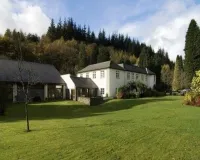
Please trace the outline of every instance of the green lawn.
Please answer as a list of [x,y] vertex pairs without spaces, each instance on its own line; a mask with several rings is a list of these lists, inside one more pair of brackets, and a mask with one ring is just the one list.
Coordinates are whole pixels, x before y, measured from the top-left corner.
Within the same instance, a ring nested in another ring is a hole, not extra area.
[[45,103],[41,104],[34,104],[29,106],[31,132],[26,134],[25,130],[24,109],[22,105],[14,105],[9,107],[7,116],[0,118],[0,160],[14,160],[18,159],[23,160],[38,160],[43,159],[47,160],[70,159],[77,159],[84,160],[93,159],[95,160],[100,159],[104,160],[133,159],[156,159],[154,160],[163,159],[170,160],[185,159],[189,160],[196,159],[200,159],[200,108],[195,107],[183,106],[181,97],[165,97],[163,98],[155,98],[128,100],[112,100],[102,105],[94,107],[88,107],[79,103],[70,101]]

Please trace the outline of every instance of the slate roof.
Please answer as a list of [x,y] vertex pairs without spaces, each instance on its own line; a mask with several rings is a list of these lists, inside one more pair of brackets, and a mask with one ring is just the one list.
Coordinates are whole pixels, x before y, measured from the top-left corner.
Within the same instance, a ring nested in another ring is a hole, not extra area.
[[70,76],[71,79],[74,83],[77,88],[98,88],[98,86],[89,78],[78,77],[74,76]]
[[119,64],[120,67],[121,65],[122,69],[123,67],[125,71],[128,71],[138,73],[146,74],[151,75],[155,75],[155,73],[146,68],[144,68],[132,65],[123,64]]
[[[23,61],[22,63],[23,69],[21,73],[23,81],[26,82],[30,81],[27,79],[30,78],[30,75],[33,77],[33,81],[37,81],[38,83],[55,84],[65,84],[64,80],[61,78],[60,74],[56,68],[53,65],[30,62]],[[0,81],[7,82],[20,82],[19,74],[19,70],[18,65],[19,65],[18,61],[10,60],[0,60]],[[31,72],[31,74],[29,74],[27,74]]]
[[79,73],[91,71],[97,70],[110,68],[120,70],[124,70],[122,67],[115,63],[111,61],[105,61],[107,62],[103,62],[95,64],[90,65],[86,67],[79,71],[77,72]]

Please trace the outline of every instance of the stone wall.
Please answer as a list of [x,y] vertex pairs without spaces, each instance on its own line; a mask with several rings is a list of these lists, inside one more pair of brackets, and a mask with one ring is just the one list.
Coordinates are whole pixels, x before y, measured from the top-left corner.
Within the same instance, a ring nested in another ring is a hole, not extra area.
[[101,97],[90,97],[92,98],[86,97],[78,97],[78,101],[87,105],[92,106],[98,105],[102,103],[103,103],[103,98]]

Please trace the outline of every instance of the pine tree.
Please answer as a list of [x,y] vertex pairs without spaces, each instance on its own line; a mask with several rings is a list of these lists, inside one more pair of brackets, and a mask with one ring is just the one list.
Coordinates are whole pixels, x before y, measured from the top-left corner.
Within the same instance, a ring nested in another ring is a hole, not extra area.
[[182,86],[182,79],[181,79],[183,71],[182,68],[182,64],[181,60],[182,62],[182,57],[178,55],[176,59],[175,67],[174,71],[174,75],[173,79],[172,88],[175,92],[176,91],[183,88],[181,88]]
[[102,62],[110,60],[110,54],[108,48],[103,46],[100,46],[99,49],[99,53],[97,58],[97,62]]
[[[192,79],[195,74],[195,70],[198,68],[199,60],[199,56],[198,51],[199,45],[197,41],[198,41],[199,29],[195,20],[193,19],[192,19],[189,25],[189,27],[186,35],[185,48],[185,71],[187,83],[188,88],[189,87],[191,83]],[[197,57],[197,61],[196,59]]]
[[60,39],[63,35],[63,27],[61,18],[60,17],[58,24],[57,23],[56,34],[56,39]]
[[151,60],[150,50],[145,46],[144,46],[141,53],[139,57],[140,61],[139,59],[139,66],[142,67],[146,67],[144,68],[148,67],[147,68],[150,66]]
[[50,39],[52,41],[56,40],[56,29],[54,21],[54,18],[53,20],[52,18],[51,23],[48,29],[47,34],[47,35]]
[[87,63],[87,59],[86,52],[85,44],[83,43],[81,43],[79,47],[79,60],[78,58],[79,62],[79,65],[78,63],[79,69],[85,68],[83,67],[86,67]]
[[10,29],[7,29],[5,32],[4,37],[8,38],[12,38],[12,33]]

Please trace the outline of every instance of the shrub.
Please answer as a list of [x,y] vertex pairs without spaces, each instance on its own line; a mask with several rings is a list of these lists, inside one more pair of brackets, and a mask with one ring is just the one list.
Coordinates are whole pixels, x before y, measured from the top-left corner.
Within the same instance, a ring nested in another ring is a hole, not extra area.
[[155,90],[149,89],[148,89],[141,95],[144,97],[157,97],[166,96],[166,93],[164,92],[159,92]]
[[198,100],[197,104],[199,101],[199,97],[196,93],[191,91],[191,92],[186,93],[184,99],[184,104],[189,105],[196,105],[196,100]]
[[199,95],[200,95],[200,70],[196,72],[196,76],[194,77],[193,77],[191,86],[192,90],[193,91]]

